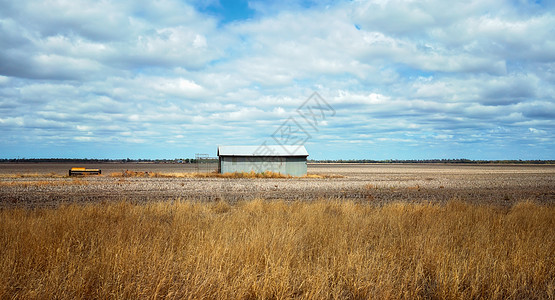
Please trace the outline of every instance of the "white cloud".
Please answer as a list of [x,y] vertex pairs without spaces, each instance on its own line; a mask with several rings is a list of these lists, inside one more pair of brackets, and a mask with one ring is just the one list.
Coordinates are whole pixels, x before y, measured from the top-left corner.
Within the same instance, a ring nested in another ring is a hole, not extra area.
[[94,140],[94,137],[86,136],[76,136],[78,137],[74,137],[74,138],[76,141],[85,142],[90,142]]
[[166,94],[185,97],[197,95],[203,92],[204,88],[193,81],[182,78],[169,79],[167,78],[155,78],[157,79],[150,78],[148,83],[148,87],[161,93]]
[[197,34],[193,42],[193,46],[196,48],[205,48],[207,47],[207,43],[206,38],[202,35]]
[[9,83],[10,79],[10,78],[6,76],[1,76],[0,74],[0,85],[3,85]]
[[529,128],[529,131],[534,134],[542,135],[546,134],[546,131],[544,130],[539,130],[535,128]]

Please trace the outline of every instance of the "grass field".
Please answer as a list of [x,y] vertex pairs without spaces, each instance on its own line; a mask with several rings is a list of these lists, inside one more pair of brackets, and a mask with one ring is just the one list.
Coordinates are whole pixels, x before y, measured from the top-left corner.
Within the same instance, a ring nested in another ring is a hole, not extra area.
[[135,205],[127,201],[63,205],[56,208],[3,208],[0,214],[0,299],[147,298],[226,298],[231,299],[274,298],[364,298],[387,299],[407,298],[508,299],[553,299],[555,295],[555,206],[522,201],[510,207],[471,204],[454,199],[445,204],[392,202],[381,207],[349,201],[325,200],[302,202],[251,200],[230,204],[226,202],[155,202]]

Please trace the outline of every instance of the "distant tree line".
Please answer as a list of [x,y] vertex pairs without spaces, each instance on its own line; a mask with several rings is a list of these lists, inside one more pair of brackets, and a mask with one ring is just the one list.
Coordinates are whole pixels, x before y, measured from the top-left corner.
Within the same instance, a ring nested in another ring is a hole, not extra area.
[[[124,159],[90,159],[86,158],[82,159],[68,158],[14,158],[10,159],[0,159],[0,163],[182,163],[186,164],[191,163],[197,163],[199,160],[191,158],[179,159],[132,159],[128,158]],[[201,163],[213,163],[217,162],[217,159],[209,158],[211,159],[201,159]]]
[[404,164],[409,163],[416,164],[420,163],[425,164],[459,164],[457,163],[464,164],[555,164],[555,160],[481,160],[459,159],[431,159],[409,160],[399,160],[395,159],[381,160],[370,160],[366,159],[346,160],[338,159],[340,160],[308,160],[309,163],[371,163]]
[[[14,158],[10,159],[0,159],[0,163],[181,163],[186,164],[199,163],[218,163],[218,158],[198,159],[189,158],[175,159],[132,159],[128,158],[124,159],[90,159],[86,158],[82,159],[68,158]],[[399,160],[395,159],[381,160],[358,159],[350,160],[310,160],[309,158],[308,163],[371,163],[404,164],[409,163],[416,164],[420,163],[425,164],[496,164],[555,164],[555,160],[481,160],[459,159],[431,159],[409,160]]]

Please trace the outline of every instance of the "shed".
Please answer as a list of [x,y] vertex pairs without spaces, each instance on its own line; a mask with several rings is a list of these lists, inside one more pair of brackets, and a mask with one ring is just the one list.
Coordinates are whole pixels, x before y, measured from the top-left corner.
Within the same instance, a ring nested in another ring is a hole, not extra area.
[[218,169],[219,173],[248,172],[253,171],[257,173],[262,173],[268,171],[294,176],[302,176],[307,174],[307,161],[308,153],[304,146],[294,145],[263,145],[257,146],[218,146],[218,153],[219,162]]

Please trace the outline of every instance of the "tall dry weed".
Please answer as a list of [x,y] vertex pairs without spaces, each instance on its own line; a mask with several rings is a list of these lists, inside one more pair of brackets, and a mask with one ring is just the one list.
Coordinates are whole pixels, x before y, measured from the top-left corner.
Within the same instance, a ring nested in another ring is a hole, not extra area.
[[2,209],[0,213],[0,298],[234,298],[550,298],[555,296],[555,207],[526,202],[517,204],[510,209],[475,205],[455,200],[444,205],[395,203],[379,207],[352,202],[327,201],[301,202],[267,201],[259,199],[232,205],[225,202],[204,203],[175,201],[139,205],[128,202],[62,206],[56,209]]
[[[224,173],[212,172],[172,173],[149,172],[143,171],[136,171],[127,170],[123,171],[110,173],[110,177],[115,177],[119,178],[126,177],[139,177],[172,178],[289,178],[287,179],[298,178],[293,176],[269,171],[261,172],[238,172]],[[340,175],[320,174],[308,174],[300,177],[304,178],[328,179],[332,178],[340,178],[344,177]]]

